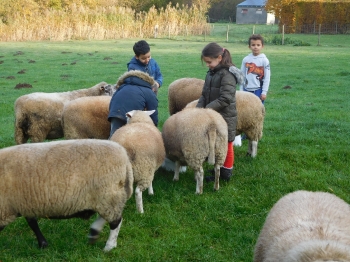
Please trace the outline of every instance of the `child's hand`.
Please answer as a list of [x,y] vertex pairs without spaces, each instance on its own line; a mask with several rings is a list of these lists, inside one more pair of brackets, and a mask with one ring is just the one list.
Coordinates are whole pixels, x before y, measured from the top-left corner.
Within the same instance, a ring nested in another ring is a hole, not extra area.
[[152,91],[157,94],[159,87],[159,83],[158,82],[154,82],[156,83],[152,85]]
[[260,98],[262,102],[263,101],[266,99],[266,95],[262,94],[261,94]]

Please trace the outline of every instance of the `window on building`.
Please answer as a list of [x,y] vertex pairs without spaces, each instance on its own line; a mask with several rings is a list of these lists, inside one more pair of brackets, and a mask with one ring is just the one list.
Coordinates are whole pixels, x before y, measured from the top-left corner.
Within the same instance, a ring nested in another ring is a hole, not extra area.
[[248,9],[242,9],[241,12],[243,14],[247,14],[248,13]]
[[262,14],[262,10],[263,9],[260,8],[256,9],[256,14]]

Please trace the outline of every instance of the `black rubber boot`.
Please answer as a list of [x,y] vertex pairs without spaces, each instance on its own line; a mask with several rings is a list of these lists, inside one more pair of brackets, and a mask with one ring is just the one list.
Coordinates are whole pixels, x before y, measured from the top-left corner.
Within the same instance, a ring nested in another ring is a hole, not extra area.
[[229,182],[232,175],[232,169],[228,169],[221,167],[220,170],[220,180],[222,180],[228,182]]
[[[230,181],[230,179],[232,175],[232,169],[228,169],[221,167],[220,170],[220,177],[219,179],[223,181]],[[210,182],[215,181],[215,170],[214,169],[207,171],[213,175],[209,176],[206,176],[205,178],[206,182]]]

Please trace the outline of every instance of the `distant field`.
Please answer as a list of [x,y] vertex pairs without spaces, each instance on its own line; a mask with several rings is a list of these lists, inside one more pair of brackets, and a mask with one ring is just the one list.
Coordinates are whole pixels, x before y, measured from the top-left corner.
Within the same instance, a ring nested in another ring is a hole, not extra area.
[[[36,239],[23,218],[19,218],[0,233],[0,261],[200,261],[251,261],[256,240],[269,210],[278,199],[289,192],[301,189],[333,193],[350,203],[349,161],[350,111],[350,62],[348,52],[350,45],[350,37],[341,35],[322,35],[318,46],[318,35],[285,35],[293,41],[310,43],[310,46],[272,45],[268,40],[264,51],[271,63],[271,84],[266,103],[266,114],[263,139],[259,142],[257,159],[246,157],[247,141],[243,141],[243,147],[235,147],[235,177],[228,183],[222,183],[219,192],[213,192],[213,183],[205,183],[203,195],[195,195],[195,183],[191,169],[181,175],[178,182],[172,182],[173,174],[161,169],[157,171],[153,184],[155,195],[150,197],[144,192],[144,204],[145,214],[141,215],[136,212],[134,196],[130,199],[124,211],[124,220],[118,240],[118,247],[106,255],[102,250],[110,232],[106,225],[98,243],[92,246],[87,245],[88,230],[93,218],[87,221],[75,219],[67,220],[40,220],[40,226],[49,243],[49,247],[44,250],[38,249]],[[133,55],[131,46],[140,39],[120,39],[111,41],[27,42],[0,42],[0,148],[14,145],[14,102],[19,96],[33,92],[60,92],[90,87],[102,81],[113,83],[126,71],[126,65]],[[234,63],[239,67],[244,56],[249,53],[246,42],[251,32],[232,35],[232,41],[226,42],[225,29],[221,33],[200,39],[145,39],[150,43],[152,55],[160,65],[164,78],[164,83],[159,92],[160,129],[168,117],[167,100],[167,87],[174,80],[185,77],[204,78],[207,68],[201,64],[200,55],[202,48],[210,41],[217,41],[231,52]],[[31,87],[15,89],[18,84],[27,84]],[[269,41],[276,35],[264,33]]]

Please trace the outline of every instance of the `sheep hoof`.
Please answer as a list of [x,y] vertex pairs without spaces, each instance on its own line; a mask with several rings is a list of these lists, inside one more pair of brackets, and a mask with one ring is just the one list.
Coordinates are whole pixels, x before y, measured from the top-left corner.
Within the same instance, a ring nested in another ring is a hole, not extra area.
[[43,242],[39,243],[39,248],[43,249],[46,248],[47,248],[48,244],[46,241],[41,241]]

